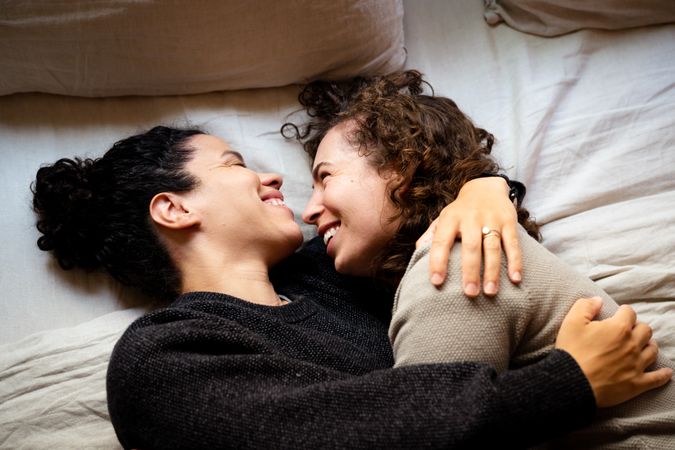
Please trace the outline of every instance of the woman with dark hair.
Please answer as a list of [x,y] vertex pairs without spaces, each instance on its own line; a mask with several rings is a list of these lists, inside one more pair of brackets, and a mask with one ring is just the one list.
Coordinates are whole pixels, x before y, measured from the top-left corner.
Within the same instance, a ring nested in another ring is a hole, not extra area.
[[[424,94],[421,73],[410,71],[343,84],[319,82],[307,86],[300,98],[311,119],[303,131],[293,126],[313,160],[314,191],[302,218],[308,223],[316,225],[338,272],[358,276],[374,276],[398,288],[389,332],[397,367],[425,363],[481,361],[502,372],[538,361],[554,348],[557,332],[574,300],[584,295],[604,298],[602,319],[617,311],[629,314],[628,306],[620,307],[599,288],[560,261],[537,242],[540,230],[518,198],[516,204],[525,278],[519,285],[505,285],[494,299],[467,302],[456,283],[445,283],[439,290],[428,283],[425,275],[430,261],[428,245],[415,250],[416,241],[447,203],[451,203],[464,183],[477,177],[498,174],[499,167],[490,155],[494,137],[473,124],[451,99]],[[564,438],[574,440],[574,446],[627,445],[632,447],[669,448],[675,445],[675,386],[669,385],[645,398],[618,407],[601,416],[593,427]],[[498,231],[483,227],[484,246],[493,246],[500,238]],[[460,264],[460,250],[455,248],[449,260],[448,273],[456,272]],[[662,358],[657,366],[670,373],[673,363]]]
[[148,206],[155,193],[166,191],[175,192],[191,191],[198,181],[183,169],[191,155],[192,149],[186,144],[193,136],[202,135],[202,131],[194,129],[177,130],[159,126],[148,133],[130,137],[115,144],[103,159],[61,159],[51,166],[42,168],[38,171],[34,188],[33,206],[38,216],[37,229],[43,234],[38,240],[38,247],[45,251],[52,251],[60,266],[66,270],[76,267],[91,269],[102,267],[113,277],[124,284],[135,286],[151,297],[171,302],[180,290],[180,275],[166,248],[161,244],[159,235],[154,231],[148,218]]
[[[498,375],[488,366],[469,362],[395,367],[387,335],[391,297],[369,281],[337,275],[318,238],[294,253],[303,238],[280,192],[282,177],[272,173],[257,173],[246,167],[242,156],[223,141],[199,131],[158,127],[118,142],[103,157],[92,160],[65,159],[40,169],[34,187],[34,204],[41,233],[40,248],[53,251],[62,267],[103,268],[116,278],[173,304],[136,320],[116,344],[108,367],[107,386],[109,414],[120,442],[126,448],[324,448],[369,447],[393,448],[466,446],[498,442],[520,447],[587,424],[598,406],[616,404],[664,383],[666,378],[643,373],[645,363],[653,359],[656,347],[647,345],[651,330],[646,326],[634,326],[634,318],[623,313],[592,328],[587,322],[598,310],[588,299],[579,302],[561,329],[559,348],[532,366]],[[617,359],[610,372],[604,368]]]

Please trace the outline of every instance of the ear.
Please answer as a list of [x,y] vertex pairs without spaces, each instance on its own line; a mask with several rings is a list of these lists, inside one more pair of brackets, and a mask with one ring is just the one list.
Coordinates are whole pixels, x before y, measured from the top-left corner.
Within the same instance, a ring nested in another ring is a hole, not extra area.
[[404,177],[405,176],[399,175],[397,176],[401,177],[397,180],[400,184],[401,183],[398,191],[398,195],[400,196],[406,193],[410,187],[411,183],[412,183],[412,179]]
[[387,182],[388,180],[389,189],[393,189],[393,185],[398,185],[397,196],[400,197],[407,192],[409,188],[412,181],[412,178],[401,173],[390,170],[386,175]]
[[188,228],[199,224],[200,222],[198,215],[190,211],[184,198],[179,194],[168,192],[162,192],[154,196],[151,201],[149,206],[151,219],[157,224],[167,228],[176,230]]

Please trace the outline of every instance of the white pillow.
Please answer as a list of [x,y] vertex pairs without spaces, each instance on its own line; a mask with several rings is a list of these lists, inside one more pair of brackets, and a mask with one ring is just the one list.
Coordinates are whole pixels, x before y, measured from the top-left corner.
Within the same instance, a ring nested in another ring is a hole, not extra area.
[[344,78],[362,74],[386,73],[401,68],[406,57],[403,45],[403,8],[401,0],[352,0],[330,1],[298,0],[291,2],[272,0],[201,0],[197,2],[170,2],[155,0],[132,1],[104,0],[93,2],[85,0],[65,0],[57,2],[27,0],[3,3],[0,18],[0,95],[33,91],[80,96],[163,95],[199,93],[222,90],[279,86],[304,82],[316,78]]
[[675,0],[509,0],[485,0],[485,10],[484,17],[488,24],[493,25],[503,22],[520,31],[541,36],[555,36],[586,28],[613,30],[675,22]]

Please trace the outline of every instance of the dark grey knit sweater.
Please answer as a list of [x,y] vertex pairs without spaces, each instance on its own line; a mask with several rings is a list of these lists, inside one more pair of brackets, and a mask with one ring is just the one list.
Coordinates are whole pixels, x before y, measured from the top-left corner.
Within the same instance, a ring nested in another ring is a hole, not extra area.
[[502,448],[522,447],[589,423],[595,411],[594,396],[583,373],[568,354],[556,350],[535,365],[498,375],[488,366],[471,363],[414,366],[392,369],[393,359],[387,335],[390,298],[378,294],[371,282],[351,280],[336,274],[318,242],[311,243],[276,269],[273,278],[278,291],[294,300],[282,307],[266,307],[217,293],[190,293],[182,296],[170,307],[150,314],[134,322],[116,345],[108,370],[107,387],[110,416],[121,443],[127,448],[465,448],[494,444]]

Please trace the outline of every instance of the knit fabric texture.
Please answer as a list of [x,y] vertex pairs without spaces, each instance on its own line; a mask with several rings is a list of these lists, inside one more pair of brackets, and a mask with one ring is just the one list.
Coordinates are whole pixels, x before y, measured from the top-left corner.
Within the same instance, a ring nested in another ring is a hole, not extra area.
[[392,368],[393,358],[387,335],[391,296],[383,297],[372,282],[353,280],[337,275],[320,242],[314,241],[274,270],[275,289],[293,301],[279,308],[259,305],[223,294],[200,292],[185,294],[169,307],[149,314],[134,322],[116,345],[108,368],[107,391],[110,415],[119,440],[125,448],[336,448],[464,448],[493,445],[521,448],[590,423],[596,408],[590,385],[574,360],[564,351],[554,351],[534,365],[498,375],[490,366],[474,363],[432,364]]
[[[461,264],[461,244],[456,245],[451,252],[448,269],[449,279],[440,290],[428,283],[429,247],[415,252],[396,293],[390,332],[397,367],[411,364],[474,361],[490,364],[500,372],[537,361],[552,349],[562,320],[576,299],[581,297],[600,296],[604,300],[599,319],[610,317],[619,306],[599,287],[552,254],[520,228],[519,233],[523,263],[523,280],[518,286],[508,282],[507,267],[503,260],[500,277],[502,281],[498,295],[492,298],[484,296],[468,301],[454,276],[459,276]],[[675,384],[669,384],[617,407],[601,410],[591,426],[548,444],[560,448],[576,448],[675,449]],[[673,362],[661,356],[656,366],[673,367]]]

